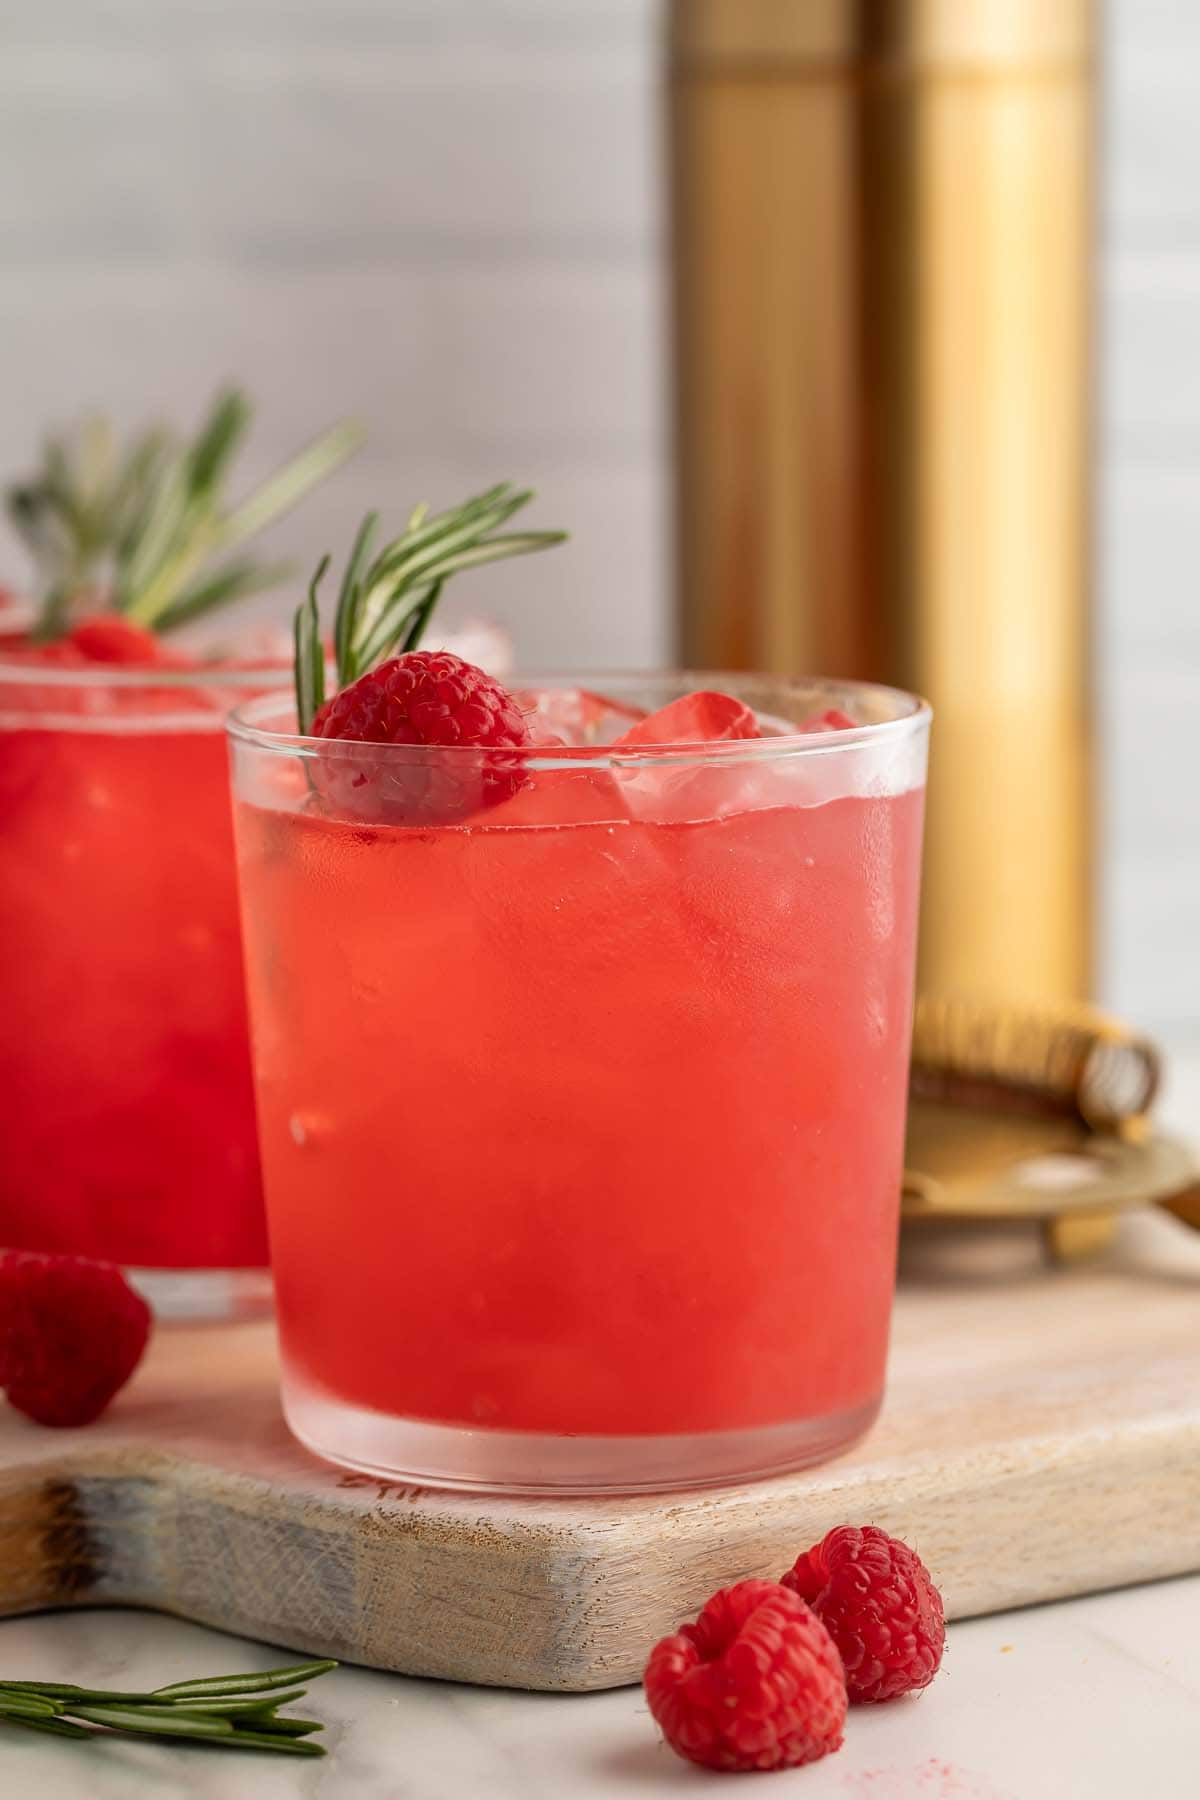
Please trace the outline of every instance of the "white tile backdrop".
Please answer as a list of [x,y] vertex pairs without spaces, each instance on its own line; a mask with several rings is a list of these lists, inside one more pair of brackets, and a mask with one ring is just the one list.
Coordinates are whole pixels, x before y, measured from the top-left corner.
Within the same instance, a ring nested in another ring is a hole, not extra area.
[[[489,573],[485,603],[508,616],[527,660],[548,664],[655,663],[666,653],[655,24],[651,0],[6,0],[0,25],[0,472],[20,464],[35,421],[76,413],[83,397],[132,417],[151,408],[187,415],[227,372],[251,377],[263,421],[249,462],[265,465],[341,411],[360,415],[371,427],[371,447],[279,534],[306,564],[346,535],[368,504],[446,500],[505,475],[530,480],[547,493],[542,519],[573,528],[570,551]],[[470,608],[472,585],[464,581],[455,604]],[[0,544],[0,578],[12,557]]]
[[[341,410],[368,420],[372,447],[283,532],[304,563],[345,535],[368,503],[444,498],[501,474],[531,479],[553,497],[542,514],[574,529],[570,551],[490,574],[486,604],[507,618],[529,663],[654,663],[668,651],[661,209],[657,150],[656,0],[3,0],[0,20],[0,474],[19,467],[36,424],[96,402],[124,416],[194,413],[224,375],[250,375],[263,412],[249,464],[261,468]],[[1180,1041],[1200,1037],[1200,592],[1194,570],[1200,545],[1200,7],[1195,0],[1110,0],[1102,282],[1103,320],[1098,639],[1106,821],[1103,980],[1110,999]],[[0,578],[20,569],[0,538]]]
[[1200,1042],[1200,536],[1200,59],[1200,7],[1192,0],[1109,0],[1101,259],[1102,357],[1097,547],[1097,669],[1104,812],[1103,977],[1110,1000],[1180,1044]]

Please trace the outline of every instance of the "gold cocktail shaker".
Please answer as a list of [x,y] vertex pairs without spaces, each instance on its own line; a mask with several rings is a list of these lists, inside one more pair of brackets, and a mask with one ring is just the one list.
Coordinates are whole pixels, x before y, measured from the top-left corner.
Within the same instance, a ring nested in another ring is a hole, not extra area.
[[926,993],[970,991],[1053,1002],[1087,995],[1091,952],[1088,627],[1089,307],[1093,77],[1091,0],[674,0],[670,24],[682,654],[690,665],[870,676],[924,692],[937,716],[930,784],[920,985]]

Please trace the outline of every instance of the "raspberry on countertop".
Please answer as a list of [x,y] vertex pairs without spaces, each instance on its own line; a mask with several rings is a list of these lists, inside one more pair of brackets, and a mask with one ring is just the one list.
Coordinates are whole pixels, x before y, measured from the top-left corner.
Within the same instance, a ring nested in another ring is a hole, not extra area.
[[643,1678],[650,1709],[672,1748],[682,1757],[709,1768],[731,1771],[769,1770],[801,1766],[839,1749],[848,1702],[840,1657],[828,1632],[804,1602],[776,1582],[748,1579],[712,1595],[695,1623],[660,1641],[651,1652]]
[[802,1555],[782,1578],[785,1585],[807,1602],[828,1629],[842,1656],[851,1703],[883,1702],[924,1689],[932,1680],[941,1664],[945,1640],[943,1599],[917,1553],[879,1528],[841,1526],[830,1531],[821,1542]]

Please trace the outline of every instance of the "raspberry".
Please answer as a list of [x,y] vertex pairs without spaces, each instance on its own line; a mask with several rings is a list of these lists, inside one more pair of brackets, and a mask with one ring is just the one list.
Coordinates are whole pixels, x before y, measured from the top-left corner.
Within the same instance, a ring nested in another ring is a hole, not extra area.
[[44,1426],[79,1427],[97,1418],[137,1367],[145,1348],[151,1325],[150,1309],[115,1267],[78,1258],[10,1250],[0,1257],[0,1385],[15,1408]]
[[[508,690],[494,678],[451,653],[413,651],[391,658],[338,693],[320,708],[312,725],[312,735],[333,741],[318,759],[313,778],[325,799],[342,811],[384,822],[409,824],[452,823],[511,797],[526,781],[521,759],[494,752],[529,747],[534,742],[526,718]],[[346,744],[413,746],[411,758],[342,748]],[[427,747],[444,753],[427,756]]]
[[154,632],[130,620],[119,613],[99,613],[83,618],[68,634],[66,642],[88,662],[133,666],[153,665],[165,660],[162,643]]
[[644,1684],[650,1709],[672,1748],[682,1757],[716,1770],[747,1771],[795,1767],[818,1759],[840,1748],[848,1702],[840,1658],[828,1633],[804,1602],[775,1582],[748,1579],[713,1595],[696,1621],[656,1644],[645,1667]]
[[786,1586],[807,1602],[827,1627],[842,1656],[851,1703],[884,1702],[924,1688],[931,1682],[941,1663],[945,1639],[943,1601],[923,1562],[913,1550],[877,1527],[832,1529],[819,1544],[797,1558],[793,1568],[781,1578]]

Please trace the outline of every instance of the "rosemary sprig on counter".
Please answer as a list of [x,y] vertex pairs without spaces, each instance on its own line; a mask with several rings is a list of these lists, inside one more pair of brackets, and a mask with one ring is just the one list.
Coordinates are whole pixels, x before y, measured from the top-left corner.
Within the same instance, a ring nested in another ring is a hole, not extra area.
[[[565,541],[563,531],[505,532],[501,528],[534,498],[533,492],[503,482],[455,507],[431,516],[425,504],[411,513],[405,532],[370,557],[378,526],[378,514],[370,513],[360,526],[345,567],[336,608],[333,643],[338,689],[346,687],[384,658],[416,649],[446,580],[456,572],[509,557],[535,552]],[[330,560],[326,555],[315,572],[308,595],[295,614],[295,676],[300,732],[307,734],[325,696],[325,656],[321,638],[317,592]]]
[[236,504],[227,497],[228,480],[253,415],[248,396],[238,388],[221,391],[193,440],[185,442],[161,428],[146,429],[122,447],[108,419],[93,417],[73,434],[48,440],[38,472],[6,491],[8,518],[35,561],[41,609],[34,635],[51,639],[68,631],[79,613],[101,606],[121,612],[141,625],[165,632],[203,613],[281,582],[293,572],[289,565],[232,553],[298,502],[358,448],[364,435],[358,425],[345,421],[320,435]]
[[278,1709],[305,1697],[305,1684],[338,1667],[334,1660],[320,1660],[262,1672],[185,1681],[146,1692],[109,1690],[49,1682],[0,1680],[0,1723],[79,1740],[97,1740],[116,1734],[202,1743],[233,1750],[250,1749],[311,1757],[326,1754],[310,1737],[324,1728],[319,1721],[279,1715]]

